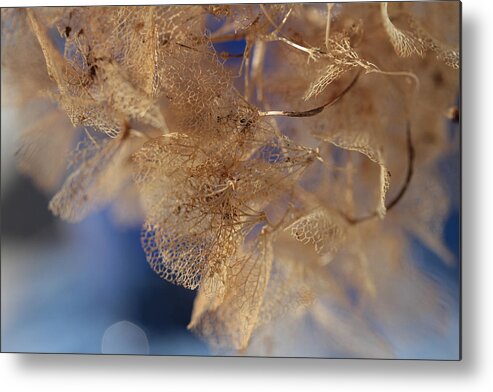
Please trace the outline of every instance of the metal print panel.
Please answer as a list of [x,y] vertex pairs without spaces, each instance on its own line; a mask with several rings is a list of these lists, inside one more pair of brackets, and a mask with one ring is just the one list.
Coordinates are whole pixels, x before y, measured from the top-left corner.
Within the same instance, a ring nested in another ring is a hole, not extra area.
[[265,356],[333,358],[460,359],[460,2],[374,2],[151,6],[2,8],[2,275],[2,352]]

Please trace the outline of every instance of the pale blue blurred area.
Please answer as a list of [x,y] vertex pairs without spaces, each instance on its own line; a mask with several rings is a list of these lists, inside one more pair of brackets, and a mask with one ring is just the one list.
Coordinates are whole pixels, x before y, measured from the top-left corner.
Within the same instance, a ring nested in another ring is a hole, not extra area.
[[127,321],[120,321],[109,326],[104,333],[102,340],[102,353],[107,354],[135,354],[144,355],[149,354],[149,344],[145,332],[135,324]]
[[[140,246],[139,228],[121,229],[114,225],[106,212],[91,216],[76,226],[55,221],[35,234],[25,238],[2,236],[2,351],[28,352],[101,353],[103,337],[108,328],[119,322],[133,323],[143,334],[148,343],[147,353],[165,355],[208,354],[207,346],[186,330],[191,312],[194,293],[161,280],[149,267]],[[111,353],[135,353],[135,339],[115,339],[111,344]],[[7,220],[2,219],[2,234],[6,232],[5,228],[9,218],[2,199],[2,216],[7,216]],[[17,219],[23,219],[25,226],[29,225],[29,218],[20,214]],[[7,208],[23,209],[22,205],[12,207],[7,204]],[[36,192],[33,187],[30,192]]]
[[439,335],[430,338],[426,341],[420,344],[411,343],[398,345],[395,354],[395,358],[408,359],[422,359],[445,360],[455,360],[459,359],[459,318],[456,312],[450,319],[446,326],[446,330],[444,334]]

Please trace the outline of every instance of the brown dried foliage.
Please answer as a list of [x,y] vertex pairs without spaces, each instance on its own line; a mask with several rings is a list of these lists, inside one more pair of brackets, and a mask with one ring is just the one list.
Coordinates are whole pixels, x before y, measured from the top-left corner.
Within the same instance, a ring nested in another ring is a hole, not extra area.
[[[430,301],[423,307],[423,295],[437,295],[437,288],[411,264],[409,248],[410,236],[416,236],[447,262],[454,260],[443,244],[443,223],[451,206],[437,168],[438,162],[457,153],[457,144],[447,137],[445,115],[458,90],[458,3],[352,3],[323,5],[251,5],[2,9],[2,66],[8,82],[16,85],[16,103],[30,109],[49,101],[49,113],[22,132],[18,161],[20,169],[49,191],[61,184],[65,167],[69,171],[49,205],[53,213],[68,221],[78,221],[99,208],[114,202],[121,221],[143,220],[142,243],[150,266],[165,280],[199,291],[189,326],[219,350],[269,354],[286,353],[286,341],[273,345],[279,337],[295,333],[309,319],[334,351],[357,355],[392,355],[391,342],[370,327],[368,313],[384,328],[394,328],[388,318],[391,311],[400,325],[412,324],[422,313],[435,314],[440,304]],[[244,53],[216,52],[216,43],[246,40]],[[347,290],[357,290],[361,303],[351,303]],[[405,290],[403,282],[411,275],[416,286]],[[66,161],[54,160],[52,151],[67,155]],[[284,332],[279,320],[289,326]]]

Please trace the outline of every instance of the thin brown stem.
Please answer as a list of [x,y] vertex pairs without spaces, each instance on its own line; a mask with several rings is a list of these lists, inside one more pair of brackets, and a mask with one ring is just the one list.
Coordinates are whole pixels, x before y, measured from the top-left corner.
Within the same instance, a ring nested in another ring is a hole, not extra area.
[[327,5],[327,19],[326,23],[325,40],[326,47],[327,51],[330,51],[329,37],[330,33],[330,27],[331,15],[333,4],[329,3]]
[[[398,193],[386,206],[386,210],[389,211],[394,207],[395,207],[405,194],[409,186],[414,172],[414,168],[415,152],[413,142],[412,144],[411,127],[408,120],[406,130],[406,140],[408,156],[408,165],[405,180],[401,188]],[[340,213],[350,224],[354,225],[374,218],[378,216],[377,210],[368,215],[360,217],[351,217],[344,213]]]
[[355,84],[357,81],[359,76],[358,72],[351,82],[343,91],[333,98],[326,103],[318,107],[304,111],[288,111],[272,110],[264,112],[265,111],[259,111],[259,115],[262,117],[269,116],[274,116],[297,117],[310,117],[318,114],[326,108],[331,106],[338,102]]

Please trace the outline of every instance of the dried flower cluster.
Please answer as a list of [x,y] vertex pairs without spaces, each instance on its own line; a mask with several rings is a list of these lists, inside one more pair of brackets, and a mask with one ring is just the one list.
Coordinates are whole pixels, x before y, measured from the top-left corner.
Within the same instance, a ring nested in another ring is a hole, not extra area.
[[56,191],[48,207],[54,214],[70,222],[78,222],[91,213],[110,204],[119,223],[143,222],[141,242],[151,268],[165,280],[198,291],[189,327],[219,351],[274,355],[288,352],[285,337],[312,333],[325,348],[341,355],[392,356],[392,336],[404,330],[412,334],[418,324],[445,317],[440,290],[412,263],[410,240],[416,237],[448,263],[454,259],[443,243],[443,225],[454,200],[438,164],[457,157],[458,139],[449,137],[446,118],[458,95],[459,3],[433,3],[377,3],[58,8],[2,9],[2,66],[6,81],[16,85],[8,100],[26,108],[30,125],[22,131],[18,158],[19,168],[47,192]]

